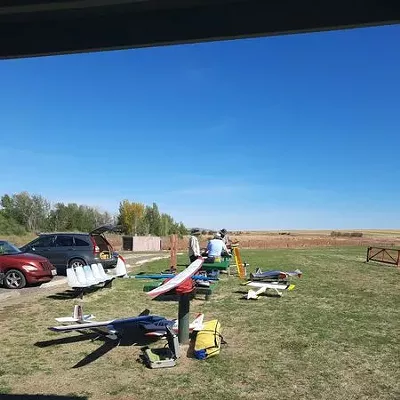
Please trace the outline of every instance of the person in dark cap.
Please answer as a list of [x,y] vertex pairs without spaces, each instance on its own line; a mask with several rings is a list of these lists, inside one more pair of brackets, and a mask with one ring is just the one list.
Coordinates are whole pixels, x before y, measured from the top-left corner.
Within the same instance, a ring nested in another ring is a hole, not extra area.
[[193,228],[191,231],[191,235],[189,241],[188,251],[190,262],[190,263],[194,262],[197,258],[201,257],[200,247],[199,243],[199,239],[198,239],[201,234],[201,230],[197,228]]
[[221,229],[219,232],[224,243],[228,246],[230,244],[230,240],[228,235],[227,234],[227,230],[225,229]]

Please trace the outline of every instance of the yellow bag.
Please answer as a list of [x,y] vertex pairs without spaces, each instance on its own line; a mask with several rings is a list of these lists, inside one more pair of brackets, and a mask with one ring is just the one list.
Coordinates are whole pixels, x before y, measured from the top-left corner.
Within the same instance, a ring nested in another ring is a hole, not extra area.
[[200,359],[205,359],[220,354],[220,348],[222,343],[225,343],[221,335],[221,325],[218,320],[211,320],[203,324],[203,329],[197,333],[194,349],[194,354],[195,358]]

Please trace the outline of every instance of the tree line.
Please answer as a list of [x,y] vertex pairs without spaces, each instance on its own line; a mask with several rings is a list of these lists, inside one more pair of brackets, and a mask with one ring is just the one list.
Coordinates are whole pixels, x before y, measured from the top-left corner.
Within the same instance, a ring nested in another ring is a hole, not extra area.
[[23,235],[30,232],[51,231],[72,231],[89,232],[96,227],[107,224],[118,224],[125,234],[136,235],[152,235],[163,236],[174,233],[182,235],[188,233],[183,223],[178,223],[168,214],[160,213],[155,202],[150,207],[140,203],[133,203],[125,200],[120,203],[119,214],[114,216],[107,212],[101,212],[95,207],[73,203],[66,204],[61,202],[52,204],[43,196],[22,192],[14,195],[4,194],[0,200],[0,234],[7,235]]
[[140,203],[125,200],[120,203],[119,212],[118,223],[126,234],[142,236],[143,235],[166,236],[172,234],[187,235],[188,230],[182,222],[177,222],[168,214],[160,212],[156,203],[154,203],[150,206]]

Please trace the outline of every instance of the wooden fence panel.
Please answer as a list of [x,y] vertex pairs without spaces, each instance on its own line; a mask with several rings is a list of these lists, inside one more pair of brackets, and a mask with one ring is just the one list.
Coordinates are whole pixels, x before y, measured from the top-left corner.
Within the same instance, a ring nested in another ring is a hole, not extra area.
[[372,261],[384,263],[394,265],[400,266],[400,249],[389,249],[377,247],[368,247],[367,252],[367,258],[366,262]]

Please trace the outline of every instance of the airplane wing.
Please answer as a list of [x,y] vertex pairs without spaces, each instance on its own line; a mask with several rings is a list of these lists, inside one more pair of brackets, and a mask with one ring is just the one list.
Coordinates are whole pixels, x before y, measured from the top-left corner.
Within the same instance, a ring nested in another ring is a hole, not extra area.
[[[204,314],[200,312],[189,326],[189,330],[190,332],[194,331],[198,331],[204,328],[203,327]],[[148,332],[144,335],[146,336],[161,337],[165,337],[166,335],[166,330],[153,330],[155,331]],[[172,330],[177,333],[178,333],[178,320],[173,320]]]
[[49,329],[56,332],[64,332],[78,330],[88,329],[99,330],[96,328],[105,328],[109,333],[114,334],[118,332],[122,333],[125,329],[129,329],[143,327],[146,331],[147,329],[156,331],[162,329],[166,325],[171,323],[163,317],[149,315],[149,310],[145,309],[140,315],[136,317],[117,319],[107,321],[91,322],[85,322],[72,325],[66,325],[51,327]]
[[282,292],[278,291],[281,290],[293,290],[295,286],[296,285],[290,284],[286,285],[280,284],[265,283],[259,282],[251,282],[247,285],[253,287],[258,288],[257,292],[251,289],[249,290],[247,295],[246,296],[247,299],[257,299],[259,295],[267,291],[268,289],[275,290],[276,294],[277,294],[282,297]]
[[[80,320],[79,318],[71,317],[59,317],[54,319],[58,322],[64,323],[73,322],[79,322]],[[91,314],[89,315],[84,315],[81,320],[81,321],[88,322],[92,319],[95,319],[95,316]]]
[[181,284],[187,279],[194,275],[201,267],[204,261],[203,259],[197,259],[190,264],[187,268],[170,280],[164,284],[146,293],[152,298],[154,298],[175,288]]
[[288,284],[277,284],[271,283],[253,282],[249,282],[248,284],[247,282],[247,286],[258,288],[275,289],[279,290],[283,290],[288,289],[290,285]]

